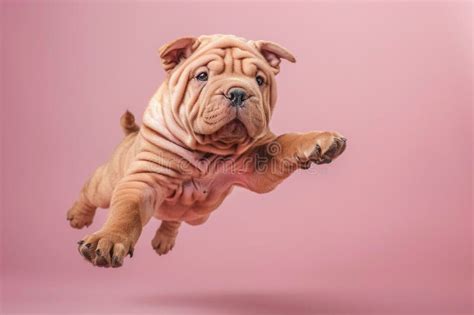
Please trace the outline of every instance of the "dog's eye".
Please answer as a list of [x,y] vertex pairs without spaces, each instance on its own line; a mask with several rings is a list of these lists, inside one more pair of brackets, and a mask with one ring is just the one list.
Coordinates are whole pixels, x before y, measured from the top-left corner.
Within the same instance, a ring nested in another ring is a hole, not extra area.
[[258,85],[261,86],[263,85],[265,81],[263,77],[259,75],[257,77],[256,75],[256,80]]
[[205,72],[200,72],[196,77],[197,80],[202,81],[207,81],[208,79],[208,74]]

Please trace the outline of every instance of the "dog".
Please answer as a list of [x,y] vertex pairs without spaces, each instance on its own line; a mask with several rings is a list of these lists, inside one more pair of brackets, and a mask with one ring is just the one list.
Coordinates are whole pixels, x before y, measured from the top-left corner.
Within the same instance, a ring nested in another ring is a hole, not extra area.
[[297,169],[308,169],[312,163],[318,164],[329,163],[338,157],[346,148],[346,139],[338,132],[316,131],[305,133],[289,133],[277,136],[270,131],[269,123],[277,98],[276,78],[282,59],[295,63],[295,57],[282,46],[270,41],[253,41],[230,35],[207,36],[178,38],[160,48],[160,58],[168,77],[153,96],[143,116],[142,127],[137,126],[133,115],[127,111],[120,119],[125,136],[108,162],[98,168],[82,188],[80,196],[66,214],[71,226],[79,229],[91,224],[97,208],[110,208],[108,217],[101,229],[78,242],[79,253],[96,267],[121,267],[127,254],[131,257],[143,228],[153,216],[162,221],[151,243],[155,251],[161,256],[174,248],[179,227],[183,221],[191,225],[203,224],[236,185],[258,193],[268,193]]

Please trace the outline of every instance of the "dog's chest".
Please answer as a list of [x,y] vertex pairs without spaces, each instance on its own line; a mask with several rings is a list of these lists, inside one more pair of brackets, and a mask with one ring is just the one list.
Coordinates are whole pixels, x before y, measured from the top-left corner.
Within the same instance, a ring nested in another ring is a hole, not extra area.
[[230,192],[232,187],[232,180],[230,176],[222,174],[198,178],[192,178],[182,182],[164,202],[160,206],[156,213],[158,218],[164,220],[173,220],[190,221],[198,219],[208,215],[211,211],[218,207],[219,205]]
[[215,187],[215,178],[193,178],[189,180],[182,183],[181,187],[181,193],[179,197],[179,203],[185,205],[189,204],[202,203],[206,202],[206,200],[211,199],[217,187]]

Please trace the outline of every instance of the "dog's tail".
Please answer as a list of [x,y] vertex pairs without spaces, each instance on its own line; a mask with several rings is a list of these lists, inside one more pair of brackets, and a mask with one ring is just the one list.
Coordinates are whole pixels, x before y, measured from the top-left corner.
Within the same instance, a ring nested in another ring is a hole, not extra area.
[[138,131],[139,130],[139,126],[135,123],[135,118],[133,114],[127,110],[121,117],[120,122],[123,131],[125,135],[129,135],[130,134]]

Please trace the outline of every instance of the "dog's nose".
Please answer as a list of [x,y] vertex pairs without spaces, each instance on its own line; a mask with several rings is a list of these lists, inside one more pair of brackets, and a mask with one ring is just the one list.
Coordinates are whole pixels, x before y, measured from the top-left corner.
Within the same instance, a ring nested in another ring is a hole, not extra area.
[[246,99],[247,99],[247,94],[244,89],[238,88],[231,88],[233,89],[229,90],[227,98],[231,101],[231,105],[241,107]]

